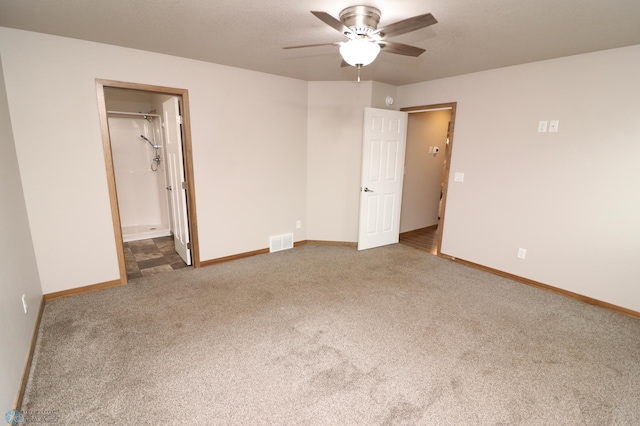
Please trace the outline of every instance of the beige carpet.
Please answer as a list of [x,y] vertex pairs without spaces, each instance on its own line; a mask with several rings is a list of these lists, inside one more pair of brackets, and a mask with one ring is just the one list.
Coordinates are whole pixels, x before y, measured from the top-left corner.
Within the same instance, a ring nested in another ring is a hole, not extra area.
[[52,301],[46,305],[23,409],[38,412],[54,412],[53,420],[66,425],[149,424],[180,425],[640,425],[640,321],[545,291],[533,288],[400,245],[359,252],[352,247],[309,246],[198,269],[188,269],[134,280],[127,286]]

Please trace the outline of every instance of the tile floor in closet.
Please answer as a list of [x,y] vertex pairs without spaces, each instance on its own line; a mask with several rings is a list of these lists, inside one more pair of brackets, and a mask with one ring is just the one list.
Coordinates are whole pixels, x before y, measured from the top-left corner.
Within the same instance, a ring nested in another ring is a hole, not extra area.
[[129,279],[161,273],[168,272],[187,267],[180,257],[175,251],[173,236],[162,237],[128,242],[124,242],[124,247],[127,275]]

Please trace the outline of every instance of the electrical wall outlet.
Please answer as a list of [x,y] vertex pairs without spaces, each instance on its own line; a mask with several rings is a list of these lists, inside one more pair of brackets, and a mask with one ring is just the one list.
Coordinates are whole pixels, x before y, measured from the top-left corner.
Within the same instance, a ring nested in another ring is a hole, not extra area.
[[300,229],[302,227],[302,223],[301,220],[297,220],[296,223],[296,229]]
[[522,248],[519,248],[518,250],[517,257],[524,260],[526,257],[526,249]]
[[28,311],[28,309],[26,300],[26,296],[27,295],[23,294],[21,299],[22,301],[24,312],[26,315]]

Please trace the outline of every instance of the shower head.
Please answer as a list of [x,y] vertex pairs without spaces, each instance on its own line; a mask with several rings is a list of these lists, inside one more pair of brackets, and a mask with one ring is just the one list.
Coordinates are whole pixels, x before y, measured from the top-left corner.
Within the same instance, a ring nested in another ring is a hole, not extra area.
[[146,141],[155,149],[157,149],[161,147],[157,145],[153,142],[143,135],[140,135],[141,138]]

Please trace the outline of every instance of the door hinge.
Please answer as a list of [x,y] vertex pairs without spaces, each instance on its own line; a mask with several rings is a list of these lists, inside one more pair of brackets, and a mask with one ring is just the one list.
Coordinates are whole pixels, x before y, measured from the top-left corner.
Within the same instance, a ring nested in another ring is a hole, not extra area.
[[187,189],[187,182],[185,181],[183,182],[182,183],[182,189],[185,190]]
[[190,251],[191,247],[191,242],[187,242],[186,246],[188,250],[189,249]]
[[177,123],[181,125],[183,124],[183,120],[181,115],[179,115],[175,118],[177,118]]

